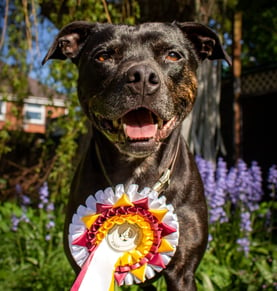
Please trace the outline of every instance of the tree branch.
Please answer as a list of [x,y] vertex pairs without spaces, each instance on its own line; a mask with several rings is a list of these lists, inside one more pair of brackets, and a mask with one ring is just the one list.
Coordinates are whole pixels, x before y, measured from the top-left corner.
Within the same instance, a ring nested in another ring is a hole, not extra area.
[[0,41],[0,51],[3,46],[6,33],[7,25],[8,16],[9,6],[9,0],[6,0],[5,9],[4,21],[2,33]]

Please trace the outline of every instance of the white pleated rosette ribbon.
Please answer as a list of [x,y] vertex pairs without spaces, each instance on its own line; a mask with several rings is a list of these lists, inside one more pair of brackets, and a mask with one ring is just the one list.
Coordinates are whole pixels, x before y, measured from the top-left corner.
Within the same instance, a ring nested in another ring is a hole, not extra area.
[[113,291],[115,282],[118,286],[138,284],[154,277],[156,272],[162,271],[170,261],[176,250],[179,235],[177,218],[172,205],[167,204],[164,196],[158,197],[158,193],[149,188],[145,188],[138,193],[138,185],[131,184],[125,192],[124,185],[117,185],[114,190],[110,188],[98,191],[94,196],[90,195],[86,201],[85,206],[81,205],[73,216],[69,229],[69,243],[72,255],[77,264],[82,268],[70,291],[87,291],[91,290],[104,291]]

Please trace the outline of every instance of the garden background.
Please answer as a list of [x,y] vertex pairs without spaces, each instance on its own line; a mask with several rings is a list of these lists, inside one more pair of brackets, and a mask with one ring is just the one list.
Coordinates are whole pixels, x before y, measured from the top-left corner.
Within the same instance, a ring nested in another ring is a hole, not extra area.
[[[199,92],[195,110],[184,127],[184,133],[194,154],[204,183],[210,217],[210,234],[208,250],[196,273],[198,290],[277,290],[277,264],[276,209],[277,164],[275,150],[270,159],[259,161],[259,151],[249,160],[246,153],[250,151],[243,142],[243,121],[241,106],[241,77],[244,71],[277,62],[277,18],[277,6],[269,0],[249,2],[245,0],[202,1],[192,0],[176,1],[112,0],[62,0],[5,0],[0,2],[0,106],[12,100],[13,108],[10,113],[16,122],[2,120],[0,138],[0,290],[69,290],[75,277],[63,252],[62,237],[64,214],[71,179],[77,164],[86,131],[86,120],[79,108],[76,92],[77,71],[70,62],[52,62],[41,68],[41,62],[59,28],[74,20],[135,24],[144,21],[197,21],[210,26],[219,33],[226,49],[233,59],[233,67],[229,68],[224,62],[204,63],[199,73]],[[50,109],[45,116],[47,125],[44,133],[26,133],[25,101],[30,94],[30,80],[36,80],[49,101],[49,107],[54,106],[55,93],[62,99],[66,107],[66,114],[56,117]],[[220,107],[225,95],[221,91],[221,81],[230,78],[232,83],[231,95],[232,129],[227,140],[223,125],[225,116]],[[163,278],[155,283],[159,291],[166,290]],[[262,140],[266,149],[272,147],[272,140]],[[271,136],[277,135],[273,124],[269,124]],[[140,290],[136,286],[117,290]]]

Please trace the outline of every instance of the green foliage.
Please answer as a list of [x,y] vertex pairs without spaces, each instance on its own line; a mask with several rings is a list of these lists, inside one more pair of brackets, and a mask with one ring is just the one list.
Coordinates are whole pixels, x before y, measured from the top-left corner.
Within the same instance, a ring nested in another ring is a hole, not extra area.
[[[60,201],[65,201],[69,192],[70,183],[71,183],[77,160],[76,157],[76,152],[78,144],[78,140],[81,135],[86,133],[86,119],[82,113],[80,107],[76,92],[77,71],[73,64],[68,61],[64,62],[51,62],[51,79],[58,80],[63,80],[57,84],[52,84],[56,89],[63,88],[65,94],[68,96],[67,101],[67,112],[66,116],[60,118],[48,128],[48,133],[49,138],[45,140],[51,141],[50,135],[53,130],[59,130],[63,132],[55,152],[55,162],[49,176],[48,181],[51,183],[53,196]],[[46,142],[44,154],[51,155],[48,151],[48,145]]]
[[[6,202],[0,206],[0,234],[1,238],[0,251],[1,255],[0,260],[0,290],[4,290],[8,291],[13,290],[19,291],[28,290],[69,290],[75,278],[75,276],[65,256],[63,249],[63,230],[64,214],[62,206],[54,210],[49,206],[53,204],[48,200],[48,196],[40,190],[40,202],[24,205],[18,201]],[[140,289],[137,285],[132,287],[116,288],[115,291],[139,291]],[[162,278],[155,284],[159,290],[165,290],[165,283]]]
[[[78,160],[76,153],[80,136],[86,132],[85,124],[87,119],[82,115],[76,92],[77,68],[69,61],[61,61],[49,62],[43,68],[39,65],[43,57],[39,51],[39,43],[44,45],[44,51],[49,48],[57,31],[53,32],[54,28],[49,25],[48,29],[52,36],[48,37],[46,31],[39,36],[37,28],[46,20],[40,13],[51,7],[49,16],[53,22],[61,26],[75,20],[85,20],[95,22],[106,22],[109,15],[115,22],[124,22],[134,24],[139,14],[138,6],[134,0],[129,3],[128,9],[123,5],[108,3],[108,14],[105,11],[102,0],[92,0],[79,2],[71,1],[66,1],[66,9],[68,13],[60,14],[60,1],[33,1],[25,7],[20,0],[16,0],[9,7],[5,45],[1,50],[0,60],[4,62],[0,64],[1,91],[0,89],[1,98],[6,94],[12,95],[14,105],[11,114],[18,122],[18,130],[22,130],[23,108],[25,98],[30,96],[28,81],[28,77],[30,73],[43,84],[50,88],[67,96],[66,104],[67,108],[67,114],[48,126],[41,149],[41,155],[32,160],[33,164],[37,163],[36,173],[40,178],[39,185],[47,178],[51,185],[54,199],[61,201],[66,199],[76,164]],[[15,148],[15,144],[11,143],[10,125],[8,121],[1,130],[0,137],[0,158],[8,160],[11,156],[6,155],[10,152],[15,157],[19,148]],[[63,132],[59,142],[53,140],[53,131]],[[50,105],[53,93],[46,90],[45,97],[49,97]],[[21,159],[13,162],[19,163],[23,167],[30,166],[22,163]],[[1,169],[1,174],[6,170]],[[35,186],[32,191],[37,191]],[[8,183],[8,187],[14,187]],[[4,16],[0,11],[0,16]],[[53,163],[48,162],[53,159]],[[21,180],[26,180],[23,176]],[[47,74],[48,70],[52,73]]]
[[[62,238],[64,214],[63,206],[58,207],[54,210],[50,208],[51,202],[45,199],[40,189],[40,203],[19,206],[17,201],[6,202],[0,206],[0,234],[1,238],[0,251],[0,282],[1,290],[69,290],[75,277],[64,254]],[[268,290],[276,290],[277,278],[277,254],[276,241],[273,240],[271,226],[277,221],[268,220],[266,215],[270,209],[271,213],[277,212],[277,201],[262,202],[260,206],[253,214],[253,231],[250,238],[251,244],[248,256],[241,252],[236,243],[236,239],[239,228],[236,217],[230,218],[230,222],[218,223],[211,226],[210,233],[213,238],[205,255],[197,271],[197,283],[199,291],[236,290],[258,291],[263,289]],[[128,287],[116,287],[114,291],[140,291],[139,285]],[[159,291],[166,290],[165,280],[161,278],[154,284]]]
[[10,137],[9,130],[4,127],[4,128],[1,129],[0,134],[0,159],[2,155],[7,153],[11,151],[11,148],[7,145],[7,141],[8,142]]
[[253,66],[276,61],[277,57],[277,49],[276,45],[277,41],[277,20],[276,16],[277,12],[277,5],[273,2],[268,0],[257,3],[252,3],[249,7],[249,3],[243,3],[243,0],[241,6],[242,11],[246,11],[248,12],[243,14],[243,53],[242,57],[243,65],[248,66]]
[[[60,14],[61,0],[46,1],[39,0],[30,2],[26,11],[22,5],[22,1],[15,0],[12,5],[9,14],[7,33],[5,41],[5,50],[1,48],[1,61],[9,60],[9,65],[0,66],[1,94],[13,93],[16,98],[13,114],[19,121],[22,117],[22,107],[25,99],[28,95],[28,76],[35,66],[38,79],[50,87],[66,95],[68,112],[67,116],[60,118],[48,128],[44,141],[40,146],[41,153],[36,170],[41,183],[47,180],[51,191],[51,199],[57,207],[49,214],[46,208],[38,208],[36,202],[22,208],[16,200],[0,204],[0,290],[69,290],[75,276],[64,255],[62,238],[64,215],[64,208],[78,157],[75,158],[79,136],[86,132],[85,119],[80,110],[76,89],[77,71],[73,64],[68,61],[49,62],[50,76],[46,79],[44,74],[48,67],[41,68],[37,66],[43,57],[37,53],[37,42],[43,42],[43,37],[37,35],[36,26],[44,20],[43,15],[47,15],[58,28],[74,20],[106,22],[107,17],[101,0],[73,1],[66,1],[66,13]],[[237,249],[236,239],[238,235],[239,223],[235,217],[229,222],[213,225],[210,230],[213,239],[197,272],[197,282],[199,290],[211,291],[216,290],[276,290],[277,274],[277,259],[276,242],[272,235],[272,228],[276,221],[272,217],[270,226],[266,224],[266,215],[270,209],[271,213],[277,212],[277,201],[263,202],[252,216],[254,230],[249,238],[251,242],[250,252],[247,256]],[[276,55],[276,47],[272,40],[276,40],[276,7],[259,6],[252,9],[257,17],[249,12],[244,14],[244,56],[247,64],[249,56],[255,56],[259,62],[264,62]],[[136,23],[140,15],[140,9],[137,1],[122,1],[126,4],[118,5],[107,1],[109,13],[114,23]],[[231,14],[241,1],[221,1],[221,13],[213,17],[221,26],[221,31],[231,32]],[[0,157],[16,150],[10,142],[12,135],[8,129],[9,123],[0,132]],[[51,134],[57,129],[64,133],[56,145]],[[159,291],[166,290],[164,279],[162,278],[155,283]],[[140,291],[138,286],[116,288],[123,291]],[[9,182],[7,178],[0,177],[0,190],[6,187]],[[45,173],[44,165],[53,158],[52,170]],[[38,187],[28,188],[28,195],[37,194]],[[226,211],[231,219],[231,205],[226,205]],[[16,217],[20,221],[15,230],[13,223]],[[49,221],[55,222],[55,227],[49,228]],[[38,13],[39,4],[42,16]],[[49,47],[50,43],[44,45]],[[259,7],[263,8],[260,12]]]
[[[93,22],[107,22],[110,18],[113,23],[118,23],[135,24],[140,14],[139,6],[136,0],[119,2],[117,1],[106,1],[107,4],[108,14],[105,10],[102,0],[90,0],[78,2],[79,1],[65,1],[64,5],[62,8],[59,0],[51,1],[44,0],[46,1],[41,1],[42,14],[47,16],[57,27],[61,27],[67,24],[72,21],[79,20],[83,20]],[[60,10],[64,13],[56,13]]]
[[[253,227],[253,231],[249,237],[251,243],[249,253],[245,254],[239,249],[235,239],[238,237],[239,227],[237,217],[229,217],[231,222],[217,223],[210,228],[210,233],[213,238],[201,264],[197,272],[198,287],[199,291],[236,290],[258,291],[263,289],[268,290],[276,290],[277,280],[277,254],[276,241],[272,241],[272,229],[269,224],[268,213],[274,213],[277,209],[277,201],[262,202],[259,209],[252,213]],[[271,224],[276,223],[272,219]]]
[[[11,202],[7,202],[0,206],[0,234],[1,238],[0,251],[1,255],[0,260],[0,282],[1,290],[69,290],[71,283],[74,279],[74,275],[66,260],[63,250],[62,240],[63,216],[61,209],[57,209],[52,215],[55,222],[55,227],[48,229],[49,219],[49,213],[42,209],[29,207],[25,210]],[[21,219],[16,229],[12,230],[12,218],[16,218]]]

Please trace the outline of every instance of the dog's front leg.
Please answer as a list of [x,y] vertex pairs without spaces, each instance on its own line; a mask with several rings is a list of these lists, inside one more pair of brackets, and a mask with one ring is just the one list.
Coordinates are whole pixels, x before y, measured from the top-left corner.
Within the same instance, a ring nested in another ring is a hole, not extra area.
[[206,218],[206,213],[205,202],[201,202],[198,206],[198,210],[196,213],[194,208],[186,205],[178,209],[177,214],[179,222],[179,230],[182,238],[179,242],[178,248],[172,261],[164,273],[167,284],[167,291],[192,291],[197,290],[194,275],[199,263],[201,260],[206,249],[207,239],[207,233],[208,227],[205,222],[204,215]]

